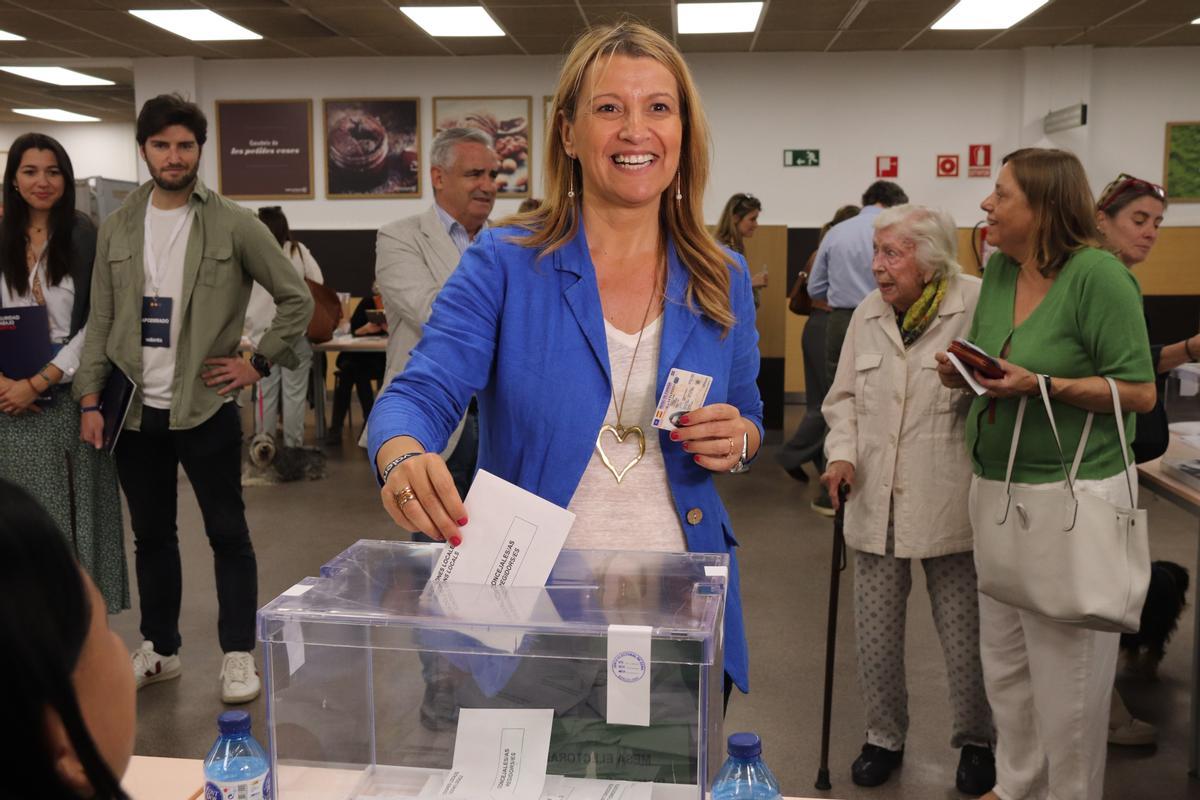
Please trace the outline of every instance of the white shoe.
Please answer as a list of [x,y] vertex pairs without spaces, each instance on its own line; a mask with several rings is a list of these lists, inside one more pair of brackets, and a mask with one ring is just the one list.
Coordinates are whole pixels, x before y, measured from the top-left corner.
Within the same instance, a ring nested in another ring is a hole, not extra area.
[[229,704],[239,704],[252,701],[260,694],[261,684],[255,665],[252,653],[240,651],[233,651],[225,654],[220,675],[222,686],[222,702]]
[[1132,717],[1115,726],[1110,724],[1108,734],[1108,743],[1113,745],[1134,746],[1142,746],[1154,744],[1158,735],[1156,726],[1136,718]]
[[168,656],[162,655],[154,651],[152,642],[144,640],[140,648],[132,652],[131,656],[136,688],[140,689],[147,685],[176,678],[181,675],[181,661],[178,654]]

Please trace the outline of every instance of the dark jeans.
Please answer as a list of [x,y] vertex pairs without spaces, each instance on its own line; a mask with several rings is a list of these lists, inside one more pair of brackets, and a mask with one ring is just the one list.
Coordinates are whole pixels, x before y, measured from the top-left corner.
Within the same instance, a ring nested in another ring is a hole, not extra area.
[[169,430],[169,411],[144,407],[140,431],[122,431],[115,454],[119,480],[128,502],[134,535],[136,570],[140,597],[141,633],[163,655],[175,654],[182,643],[178,626],[182,589],[181,567],[176,524],[177,498],[177,465],[182,464],[196,496],[213,553],[219,611],[218,620],[219,643],[223,651],[253,651],[255,644],[255,617],[257,605],[257,562],[245,518],[240,478],[242,431],[236,403],[226,403],[216,414],[193,429]]
[[827,387],[831,386],[835,377],[844,342],[853,313],[853,309],[835,309],[831,310],[828,320],[826,332],[826,351]]
[[362,409],[364,422],[369,416],[375,395],[374,382],[382,385],[386,360],[382,353],[355,353],[343,352],[337,357],[330,431],[340,436],[345,418],[349,410],[352,390],[356,392]]
[[787,470],[801,469],[805,463],[812,462],[818,471],[823,471],[825,464],[823,446],[827,429],[821,411],[821,406],[829,387],[826,366],[827,327],[829,312],[821,309],[813,309],[805,326],[802,338],[805,377],[806,409],[805,415],[791,439],[783,445],[776,459]]

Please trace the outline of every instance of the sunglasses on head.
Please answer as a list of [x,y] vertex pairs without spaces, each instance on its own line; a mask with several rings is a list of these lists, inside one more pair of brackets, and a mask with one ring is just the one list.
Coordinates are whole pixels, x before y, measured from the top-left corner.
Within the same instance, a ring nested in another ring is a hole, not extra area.
[[1153,196],[1160,200],[1165,200],[1165,189],[1161,186],[1127,174],[1122,172],[1117,178],[1108,184],[1101,195],[1098,205],[1099,210],[1104,211],[1114,204],[1116,200],[1131,192],[1142,192],[1148,195]]

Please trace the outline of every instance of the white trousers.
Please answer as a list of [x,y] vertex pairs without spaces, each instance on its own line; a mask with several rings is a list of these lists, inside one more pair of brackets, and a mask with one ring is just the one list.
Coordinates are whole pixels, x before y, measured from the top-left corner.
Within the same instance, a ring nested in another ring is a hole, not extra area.
[[[1110,702],[1118,655],[1119,633],[1093,631],[1059,623],[1003,603],[981,594],[979,599],[981,654],[985,686],[997,729],[996,767],[998,780],[994,792],[1003,800],[1102,800]],[[1124,472],[1108,479],[1076,482],[1076,489],[1125,505],[1130,501]],[[1136,504],[1137,477],[1132,476]]]
[[283,412],[284,444],[288,447],[300,447],[303,443],[307,395],[312,359],[311,344],[302,336],[292,349],[301,360],[296,369],[286,369],[278,365],[273,365],[270,373],[259,382],[262,413],[256,415],[256,432],[265,432],[275,435],[279,417],[281,394]]

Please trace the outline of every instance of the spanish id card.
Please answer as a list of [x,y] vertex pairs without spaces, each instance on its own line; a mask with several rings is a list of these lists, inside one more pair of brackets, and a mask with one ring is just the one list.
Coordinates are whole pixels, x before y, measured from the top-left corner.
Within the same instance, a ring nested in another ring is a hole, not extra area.
[[712,383],[713,377],[676,368],[672,368],[669,372],[663,392],[658,402],[652,423],[653,427],[669,431],[677,429],[679,417],[703,406]]

